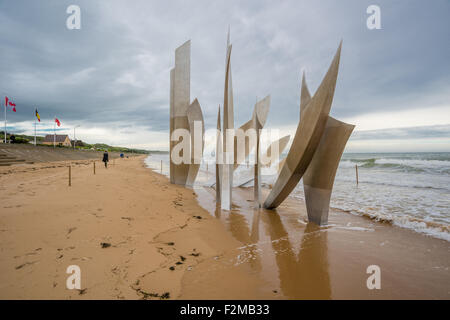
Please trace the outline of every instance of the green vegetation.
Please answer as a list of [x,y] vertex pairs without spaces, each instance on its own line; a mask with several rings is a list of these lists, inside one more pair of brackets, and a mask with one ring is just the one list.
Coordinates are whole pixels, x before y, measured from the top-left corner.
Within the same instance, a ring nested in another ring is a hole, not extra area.
[[[90,144],[80,141],[82,140],[77,140],[76,149],[87,149],[102,150],[106,150],[109,152],[133,153],[140,154],[144,154],[155,153],[155,151],[150,151],[146,150],[129,148],[123,147],[112,146],[102,143]],[[34,136],[25,135],[19,134],[14,134],[15,138],[15,143],[34,143]],[[42,144],[44,137],[42,136],[36,136],[37,144]],[[0,131],[0,140],[4,138],[4,131]],[[10,135],[8,132],[7,139],[9,139]],[[53,147],[52,145],[48,145],[46,146]],[[62,146],[57,146],[62,148]]]
[[151,152],[150,151],[139,149],[128,148],[124,147],[110,146],[106,144],[96,143],[98,144],[91,144],[83,143],[82,142],[83,146],[78,146],[78,141],[77,143],[77,148],[82,149],[91,149],[102,150],[106,150],[109,152],[116,152],[129,153],[144,154],[148,154]]
[[[31,136],[19,134],[13,134],[15,137],[15,143],[25,143],[34,142],[34,136]],[[44,137],[37,136],[36,139],[36,140],[38,144],[42,142],[44,139]],[[0,140],[4,140],[4,131],[0,131]],[[7,137],[8,140],[10,138],[10,134],[8,132]]]

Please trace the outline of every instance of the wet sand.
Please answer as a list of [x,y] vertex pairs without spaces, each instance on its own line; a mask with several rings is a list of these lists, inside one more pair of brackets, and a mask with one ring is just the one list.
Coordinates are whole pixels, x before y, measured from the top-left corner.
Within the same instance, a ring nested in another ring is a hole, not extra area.
[[[170,184],[167,178],[146,168],[140,158],[115,160],[115,165],[105,170],[98,161],[95,176],[91,161],[72,161],[72,187],[67,186],[68,162],[15,166],[0,170],[0,299],[287,299],[347,299],[450,298],[449,245],[446,241],[432,238],[393,226],[335,210],[330,213],[329,226],[320,228],[306,222],[306,212],[300,200],[289,199],[275,211],[253,210],[252,188],[235,188],[233,196],[235,206],[232,212],[216,210],[213,188],[197,187],[193,190]],[[81,266],[81,290],[67,290],[66,285],[66,268],[73,264]],[[366,268],[375,264],[381,267],[381,290],[368,290]]]
[[[450,246],[448,242],[423,235],[385,223],[376,222],[368,218],[357,216],[338,210],[331,210],[328,227],[320,227],[312,223],[307,223],[307,216],[304,203],[297,199],[289,198],[275,211],[254,209],[252,188],[236,188],[233,195],[234,205],[232,212],[226,213],[216,209],[214,202],[214,192],[200,187],[195,190],[199,195],[200,204],[206,208],[222,222],[233,236],[242,246],[226,254],[218,261],[212,261],[209,266],[203,265],[201,270],[186,276],[185,284],[188,292],[184,298],[201,298],[201,295],[211,291],[211,298],[221,298],[225,295],[211,285],[215,278],[219,278],[224,269],[233,268],[237,265],[246,265],[252,274],[257,274],[265,281],[264,288],[270,288],[274,298],[283,299],[450,299]],[[378,265],[381,271],[381,290],[369,290],[366,283],[369,276],[366,272],[369,265]],[[202,278],[202,293],[195,294],[187,279]]]
[[[271,299],[450,299],[450,243],[444,240],[434,238],[392,225],[386,222],[378,222],[367,217],[357,216],[341,210],[330,209],[329,226],[319,227],[312,223],[307,223],[306,207],[303,201],[290,197],[276,210],[255,210],[252,188],[233,188],[233,211],[224,212],[216,208],[215,197],[215,190],[204,185],[210,185],[214,177],[213,173],[200,171],[197,185],[194,189],[197,194],[200,205],[223,224],[228,231],[241,245],[233,250],[206,263],[201,264],[183,278],[183,299],[201,299],[207,297],[211,299],[233,299],[233,288],[225,274],[236,268],[241,268],[249,274],[258,276],[261,282],[259,293]],[[367,274],[367,268],[372,265],[380,266],[381,273],[381,289],[368,290],[367,280],[371,274]],[[149,161],[150,167],[159,168],[159,166]],[[268,192],[268,188],[263,189],[263,199]],[[164,167],[161,173],[168,174]]]

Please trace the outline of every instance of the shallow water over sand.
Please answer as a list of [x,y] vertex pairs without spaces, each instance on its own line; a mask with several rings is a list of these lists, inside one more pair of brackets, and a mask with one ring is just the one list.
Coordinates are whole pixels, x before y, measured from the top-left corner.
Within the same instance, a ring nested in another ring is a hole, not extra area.
[[[272,293],[274,299],[292,299],[407,298],[449,298],[450,278],[449,267],[450,247],[446,241],[430,238],[384,223],[334,210],[330,213],[329,226],[322,227],[306,222],[306,211],[302,200],[291,196],[276,210],[254,209],[252,188],[233,188],[233,207],[230,212],[222,211],[216,207],[214,188],[202,186],[214,178],[213,173],[202,171],[199,176],[198,183],[194,189],[198,197],[199,204],[221,221],[234,238],[241,242],[241,246],[212,259],[191,274],[201,273],[203,281],[207,283],[203,288],[209,288],[227,268],[246,268],[249,273],[258,275],[265,283],[262,291]],[[379,265],[382,272],[382,290],[368,290],[366,282],[369,275],[365,272],[370,265]],[[150,164],[157,168],[158,160],[154,158]],[[163,166],[163,175],[167,170],[168,166]]]
[[[341,209],[350,213],[370,217],[376,220],[387,221],[395,225],[438,238],[450,241],[450,153],[408,153],[368,154],[344,154],[338,169],[331,199],[331,207]],[[211,185],[215,182],[213,158],[205,156],[205,161],[209,161],[209,166],[202,164],[196,186]],[[253,176],[251,167],[241,165],[235,172],[234,177],[236,186],[246,182],[245,186],[252,187],[252,181],[248,182]],[[155,154],[148,158],[147,162],[154,169],[160,169],[160,161],[164,162],[162,174],[168,175],[168,154]],[[267,185],[273,184],[277,176],[276,165],[271,168],[263,168],[262,173],[262,181]],[[290,196],[304,200],[303,185],[301,181]],[[355,165],[358,165],[359,179],[359,185],[356,186]]]

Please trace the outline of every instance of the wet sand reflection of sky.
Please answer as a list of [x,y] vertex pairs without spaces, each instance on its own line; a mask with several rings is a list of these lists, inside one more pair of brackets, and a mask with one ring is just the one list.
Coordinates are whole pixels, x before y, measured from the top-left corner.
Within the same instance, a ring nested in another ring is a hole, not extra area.
[[262,209],[258,210],[253,208],[253,203],[250,191],[241,189],[233,190],[234,205],[232,211],[228,212],[220,210],[220,207],[216,207],[214,197],[215,191],[204,188],[196,188],[200,204],[208,210],[224,223],[234,238],[243,244],[239,249],[234,261],[235,265],[245,263],[249,265],[252,271],[259,273],[262,277],[270,282],[277,278],[277,285],[285,297],[293,299],[331,299],[331,289],[329,271],[327,245],[327,230],[312,223],[302,224],[298,222],[298,213],[293,212],[289,213],[283,211],[283,218],[276,212]]

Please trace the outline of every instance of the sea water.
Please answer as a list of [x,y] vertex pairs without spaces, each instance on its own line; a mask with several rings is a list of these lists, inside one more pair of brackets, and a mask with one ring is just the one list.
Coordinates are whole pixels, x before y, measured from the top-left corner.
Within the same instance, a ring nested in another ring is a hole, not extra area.
[[[343,210],[350,214],[363,215],[378,221],[387,222],[425,234],[450,241],[450,153],[344,153],[340,162],[336,176],[331,201],[331,207]],[[215,182],[215,172],[214,156],[209,156],[202,164],[196,184],[200,186],[209,186]],[[156,171],[161,171],[161,159],[163,164],[162,173],[168,176],[169,170],[169,154],[154,154],[146,159],[147,165]],[[252,176],[252,166],[242,165],[236,170],[234,178],[236,185],[248,181]],[[262,170],[262,180],[264,184],[269,185],[275,182],[277,175],[277,164],[273,166]],[[296,198],[304,199],[302,181],[289,196]],[[356,164],[358,168],[359,183],[356,185]],[[251,182],[244,185],[251,186]]]

